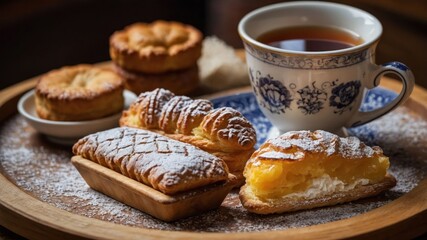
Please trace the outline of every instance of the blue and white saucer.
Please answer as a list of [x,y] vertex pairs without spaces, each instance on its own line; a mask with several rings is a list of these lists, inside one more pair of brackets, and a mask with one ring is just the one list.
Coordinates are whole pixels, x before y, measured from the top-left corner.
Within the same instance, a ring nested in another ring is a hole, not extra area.
[[[257,148],[267,140],[273,129],[273,127],[269,120],[265,117],[259,108],[255,97],[251,91],[242,93],[211,99],[215,108],[220,107],[231,107],[239,111],[253,124],[257,134],[257,144],[255,147]],[[385,105],[393,100],[398,95],[394,92],[380,87],[378,87],[368,91],[361,108],[361,111],[371,111]],[[358,127],[347,129],[349,135],[360,136],[364,135],[364,139],[374,139],[374,133],[371,128],[364,127],[367,125],[363,125]]]

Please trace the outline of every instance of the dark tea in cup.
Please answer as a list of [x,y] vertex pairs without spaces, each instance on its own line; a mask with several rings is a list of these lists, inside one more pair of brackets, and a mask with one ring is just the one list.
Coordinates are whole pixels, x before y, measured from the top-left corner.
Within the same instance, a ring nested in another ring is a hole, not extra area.
[[306,51],[310,52],[327,51],[331,51],[349,48],[363,43],[363,39],[354,33],[342,29],[330,27],[316,26],[296,26],[292,27],[285,27],[266,32],[257,38],[258,41],[276,48],[295,51]]

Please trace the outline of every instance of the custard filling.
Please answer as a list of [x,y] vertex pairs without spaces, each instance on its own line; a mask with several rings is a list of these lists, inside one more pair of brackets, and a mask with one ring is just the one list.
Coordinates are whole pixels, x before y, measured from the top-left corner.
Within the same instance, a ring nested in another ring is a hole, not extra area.
[[252,192],[258,197],[263,200],[274,199],[293,196],[314,196],[321,193],[326,194],[336,191],[345,191],[350,190],[360,184],[364,185],[377,183],[384,179],[390,164],[388,158],[381,154],[376,153],[371,156],[353,159],[344,157],[339,154],[329,155],[325,153],[304,153],[297,150],[292,153],[286,154],[275,152],[270,152],[260,153],[249,161],[245,169],[244,175],[246,179],[246,183],[251,186]]

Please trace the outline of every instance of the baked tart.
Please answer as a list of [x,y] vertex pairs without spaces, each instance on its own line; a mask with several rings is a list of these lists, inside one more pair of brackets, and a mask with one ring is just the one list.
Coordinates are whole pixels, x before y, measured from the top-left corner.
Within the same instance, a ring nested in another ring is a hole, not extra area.
[[158,20],[152,23],[135,23],[126,27],[125,29],[115,32],[110,38],[110,55],[113,61],[119,66],[125,69],[138,72],[155,74],[184,69],[192,67],[196,64],[198,59],[201,55],[202,33],[192,26],[177,22],[170,22]]
[[123,91],[124,87],[122,78],[114,72],[110,70],[96,67],[86,64],[63,67],[59,69],[53,70],[41,76],[37,83],[35,90],[35,97],[36,111],[39,117],[44,119],[58,121],[81,121],[97,119],[117,113],[123,110],[124,102]]

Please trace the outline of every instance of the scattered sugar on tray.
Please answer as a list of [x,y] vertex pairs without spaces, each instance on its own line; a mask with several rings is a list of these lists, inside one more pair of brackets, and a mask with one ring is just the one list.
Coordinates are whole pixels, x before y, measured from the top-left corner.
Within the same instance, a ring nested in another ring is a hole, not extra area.
[[73,213],[125,225],[154,229],[179,231],[214,232],[246,232],[272,230],[280,230],[314,225],[352,217],[384,205],[408,192],[416,186],[420,180],[426,177],[427,173],[426,161],[427,153],[425,149],[427,138],[427,122],[413,115],[404,107],[399,109],[363,127],[374,133],[372,137],[359,128],[351,130],[352,134],[357,136],[371,145],[380,145],[384,150],[385,154],[390,156],[392,162],[390,171],[398,180],[397,186],[383,195],[347,204],[330,207],[279,215],[259,216],[247,213],[242,207],[238,199],[238,194],[236,190],[229,194],[219,209],[197,216],[170,223],[163,222],[114,200],[89,188],[70,162],[71,152],[69,148],[59,148],[46,142],[25,123],[22,117],[14,116],[0,127],[0,171],[22,189],[44,202]]
[[[351,133],[371,145],[379,145],[383,150],[385,155],[390,157],[391,166],[390,171],[397,179],[397,185],[390,191],[399,194],[406,193],[418,185],[419,180],[427,177],[427,121],[423,119],[406,107],[401,107],[379,119],[356,129],[349,130]],[[365,135],[364,132],[370,132],[370,135]]]

